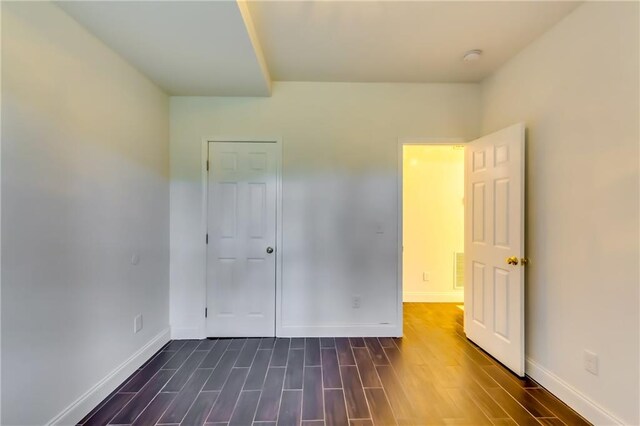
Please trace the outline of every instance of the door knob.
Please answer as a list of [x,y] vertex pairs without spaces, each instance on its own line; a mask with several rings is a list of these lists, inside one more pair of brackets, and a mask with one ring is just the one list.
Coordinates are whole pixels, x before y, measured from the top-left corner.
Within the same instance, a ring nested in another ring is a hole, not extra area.
[[273,253],[274,251],[275,250],[271,247],[267,247],[266,252],[269,254]]
[[506,258],[506,263],[512,265],[518,265],[519,261],[518,257],[514,256],[513,256]]

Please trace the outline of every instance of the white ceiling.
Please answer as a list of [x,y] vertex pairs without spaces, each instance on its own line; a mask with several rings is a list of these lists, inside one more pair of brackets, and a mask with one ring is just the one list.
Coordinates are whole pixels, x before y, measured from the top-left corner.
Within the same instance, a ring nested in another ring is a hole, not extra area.
[[271,82],[268,73],[261,63],[261,52],[253,44],[246,23],[241,9],[236,1],[65,1],[56,3],[95,35],[170,94],[177,95],[262,96],[269,96]]
[[[56,3],[128,61],[173,95],[269,96],[271,79],[282,81],[417,82],[476,82],[481,80],[574,9],[580,2],[550,1],[500,1],[494,2],[472,1],[252,1],[67,1]],[[482,49],[484,53],[480,62],[463,63],[462,55],[469,49]]]
[[[480,81],[575,8],[578,3],[555,1],[518,2],[444,1],[430,2],[424,1],[332,2],[320,1],[316,2],[250,2],[249,7],[273,80],[311,81],[424,82],[475,82]],[[463,53],[472,49],[483,49],[483,58],[475,63],[462,62]]]

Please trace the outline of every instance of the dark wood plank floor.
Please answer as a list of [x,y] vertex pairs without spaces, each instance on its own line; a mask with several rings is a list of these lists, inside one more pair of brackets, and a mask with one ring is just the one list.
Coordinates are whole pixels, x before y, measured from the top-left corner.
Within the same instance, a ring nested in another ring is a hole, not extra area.
[[112,424],[139,425],[169,424],[194,425],[336,425],[358,426],[371,425],[437,425],[441,424],[476,425],[586,425],[586,421],[531,379],[517,377],[465,339],[462,326],[463,312],[452,304],[418,304],[406,303],[403,338],[293,338],[234,339],[171,341],[80,422],[85,425]]

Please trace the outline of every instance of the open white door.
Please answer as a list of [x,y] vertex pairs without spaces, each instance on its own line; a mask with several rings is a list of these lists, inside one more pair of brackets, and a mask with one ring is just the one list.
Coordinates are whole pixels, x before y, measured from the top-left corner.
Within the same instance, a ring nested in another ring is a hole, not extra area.
[[209,169],[208,180],[207,291],[207,336],[224,337],[264,337],[275,336],[276,253],[276,221],[277,173],[279,158],[279,149],[275,142],[210,142],[208,149]]
[[524,262],[524,166],[524,153],[525,131],[524,124],[517,124],[467,144],[465,154],[465,317],[464,323],[466,336],[518,375],[524,376]]

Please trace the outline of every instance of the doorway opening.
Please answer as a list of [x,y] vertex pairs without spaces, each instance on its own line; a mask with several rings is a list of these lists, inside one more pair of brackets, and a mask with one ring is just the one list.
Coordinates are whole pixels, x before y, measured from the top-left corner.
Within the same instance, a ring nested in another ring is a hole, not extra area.
[[[525,126],[519,123],[464,144],[454,140],[400,140],[398,157],[400,174],[399,187],[399,282],[404,293],[398,299],[403,318],[404,331],[424,336],[423,328],[417,329],[414,319],[428,325],[440,319],[440,331],[448,330],[473,342],[520,377],[525,374],[524,339],[524,267],[529,261],[524,254],[524,160]],[[446,234],[455,235],[448,246]],[[435,275],[436,268],[445,271]],[[447,312],[449,319],[441,323]],[[430,336],[432,345],[438,340]],[[461,299],[465,305],[458,309]]]
[[402,299],[404,303],[453,303],[463,309],[464,293],[464,145],[452,143],[404,143],[402,147],[402,272],[403,292]]

